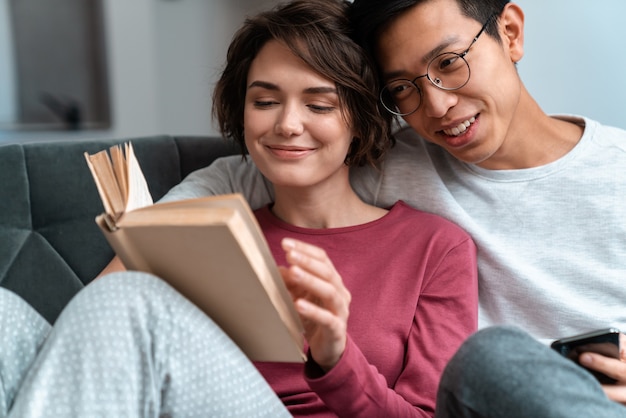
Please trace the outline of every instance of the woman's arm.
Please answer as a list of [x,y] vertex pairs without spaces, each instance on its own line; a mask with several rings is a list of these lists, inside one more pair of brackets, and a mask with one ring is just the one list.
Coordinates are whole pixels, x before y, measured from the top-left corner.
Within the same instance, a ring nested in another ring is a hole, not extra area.
[[[477,283],[476,248],[468,237],[436,256],[429,254],[431,264],[437,267],[425,278],[415,309],[411,327],[408,333],[402,368],[397,380],[388,382],[375,366],[371,364],[356,343],[348,335],[345,349],[338,363],[328,371],[316,366],[310,359],[307,363],[307,380],[310,386],[336,414],[347,417],[430,417],[434,415],[436,393],[440,377],[448,361],[467,337],[477,329]],[[370,336],[382,351],[388,342],[377,339],[377,335]],[[393,317],[394,312],[390,310],[388,314]]]
[[115,272],[125,271],[126,269],[121,260],[118,256],[114,256],[114,257],[109,263],[96,277],[96,279],[97,279],[107,274]]

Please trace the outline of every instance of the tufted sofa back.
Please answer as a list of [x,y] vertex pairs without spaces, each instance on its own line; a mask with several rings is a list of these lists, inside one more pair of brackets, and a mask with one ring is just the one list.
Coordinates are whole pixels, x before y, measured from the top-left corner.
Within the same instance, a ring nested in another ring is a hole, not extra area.
[[103,209],[94,183],[83,156],[83,152],[94,153],[116,144],[131,141],[147,180],[153,199],[157,200],[193,170],[208,165],[216,158],[238,152],[234,146],[221,138],[211,137],[184,137],[157,136],[119,140],[88,140],[9,144],[0,146],[0,285],[13,291],[26,300],[50,322],[54,322],[62,309],[72,296],[94,278],[112,258],[113,253],[93,220]]

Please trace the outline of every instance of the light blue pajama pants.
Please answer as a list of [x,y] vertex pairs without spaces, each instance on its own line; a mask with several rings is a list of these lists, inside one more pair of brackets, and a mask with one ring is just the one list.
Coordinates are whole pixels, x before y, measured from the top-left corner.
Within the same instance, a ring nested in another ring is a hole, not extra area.
[[464,343],[448,364],[443,374],[438,393],[436,418],[445,418],[626,418],[626,410],[624,406],[609,400],[594,377],[582,368],[517,328],[506,326],[496,326],[478,331]]
[[50,325],[28,304],[12,292],[0,287],[0,417],[5,417],[18,389],[21,385],[26,373],[35,359],[40,347],[45,340],[50,330]]
[[[18,390],[8,417],[273,417],[290,416],[278,398],[253,365],[212,320],[163,281],[147,274],[132,272],[111,274],[97,280],[81,291],[68,305],[55,324],[32,365],[32,353],[19,359],[28,373]],[[13,316],[12,328],[26,330],[32,320]],[[6,403],[10,401],[21,379],[11,376],[12,387],[5,388]],[[45,337],[46,328],[40,325],[38,335],[31,344],[30,353],[36,351],[38,341]],[[0,376],[3,380],[5,371],[0,369]],[[9,369],[9,375],[16,374]],[[19,324],[24,319],[26,325]]]

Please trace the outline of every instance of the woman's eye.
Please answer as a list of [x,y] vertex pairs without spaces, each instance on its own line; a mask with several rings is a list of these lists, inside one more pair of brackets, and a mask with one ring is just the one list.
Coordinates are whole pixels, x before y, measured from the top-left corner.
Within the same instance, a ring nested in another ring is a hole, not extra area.
[[254,102],[254,106],[258,108],[267,108],[278,103],[279,102],[271,101],[259,100],[255,100]]
[[336,108],[333,106],[313,105],[312,103],[312,105],[308,105],[309,108],[315,112],[320,113],[327,113],[331,112]]

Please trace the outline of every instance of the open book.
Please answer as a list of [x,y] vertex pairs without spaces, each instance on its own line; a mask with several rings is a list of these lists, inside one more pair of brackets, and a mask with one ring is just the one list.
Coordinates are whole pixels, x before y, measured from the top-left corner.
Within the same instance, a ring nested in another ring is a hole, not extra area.
[[145,179],[130,144],[123,147],[116,146],[92,155],[84,153],[105,209],[96,219],[107,240],[128,269],[151,273],[166,281],[201,309],[220,326],[252,361],[304,362],[302,325],[257,221],[247,203],[240,194],[206,197],[173,202],[153,204]]

